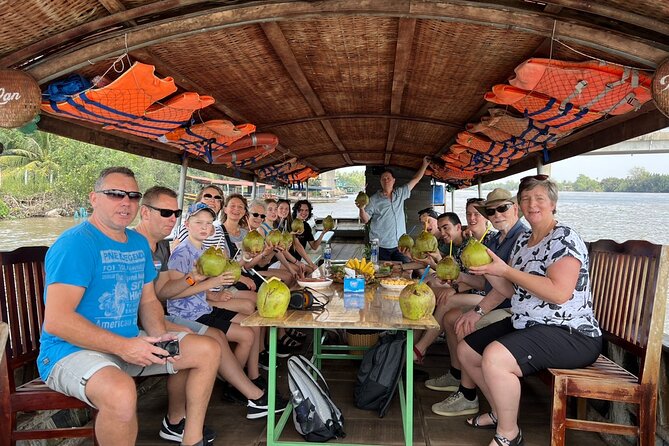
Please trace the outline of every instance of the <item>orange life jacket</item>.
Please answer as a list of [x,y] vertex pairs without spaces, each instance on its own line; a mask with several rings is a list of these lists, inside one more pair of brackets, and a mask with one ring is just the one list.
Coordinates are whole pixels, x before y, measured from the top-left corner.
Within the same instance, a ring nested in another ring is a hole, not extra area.
[[169,99],[164,104],[158,103],[151,105],[140,118],[127,122],[102,127],[106,130],[115,130],[140,136],[154,139],[158,138],[179,127],[187,125],[195,110],[201,109],[214,103],[214,98],[210,96],[201,96],[197,93],[193,92],[186,92]]
[[503,84],[499,84],[492,87],[492,92],[486,93],[485,99],[490,102],[505,105],[510,105],[522,113],[526,117],[563,131],[576,128],[600,119],[603,115],[597,112],[593,112],[575,106],[571,103],[562,103],[557,99],[536,91],[530,91]]
[[42,102],[41,107],[43,111],[60,116],[88,121],[98,124],[116,125],[129,123],[141,119],[151,104],[162,99],[175,92],[177,88],[172,77],[160,79],[154,75],[155,66],[136,62],[118,78],[109,84],[100,88],[93,88],[69,97],[66,101],[57,102],[49,101]]
[[628,67],[597,61],[574,62],[536,58],[532,58],[520,64],[515,70],[515,77],[508,82],[513,86],[525,90],[535,91],[556,99],[562,104],[570,103],[579,108],[614,115],[622,114],[636,110],[651,99],[651,89],[652,77],[642,71]]

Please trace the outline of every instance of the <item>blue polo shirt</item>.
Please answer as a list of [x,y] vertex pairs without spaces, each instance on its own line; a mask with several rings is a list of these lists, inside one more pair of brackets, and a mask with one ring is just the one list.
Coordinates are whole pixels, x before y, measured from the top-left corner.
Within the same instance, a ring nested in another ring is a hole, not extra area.
[[[519,219],[514,226],[510,229],[505,238],[501,241],[501,232],[498,232],[491,238],[489,243],[487,244],[488,248],[504,261],[508,263],[512,249],[516,242],[519,236],[527,231],[528,227]],[[486,280],[484,290],[487,295],[492,289],[492,285]],[[510,307],[510,301],[506,298],[505,301],[496,308],[506,308]]]

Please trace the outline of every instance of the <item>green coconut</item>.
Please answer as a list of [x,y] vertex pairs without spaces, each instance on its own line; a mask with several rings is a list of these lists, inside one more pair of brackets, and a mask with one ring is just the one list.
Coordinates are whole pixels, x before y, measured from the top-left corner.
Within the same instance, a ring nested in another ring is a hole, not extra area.
[[423,230],[416,239],[414,245],[419,252],[425,253],[432,252],[436,252],[438,248],[438,242],[436,237],[430,232],[426,230]]
[[291,231],[294,233],[298,234],[302,234],[304,231],[304,221],[298,218],[297,218],[291,222]]
[[409,249],[413,248],[414,244],[414,240],[411,236],[407,234],[404,234],[399,238],[398,243],[398,247],[401,248],[405,249]]
[[233,260],[227,260],[224,267],[222,273],[228,272],[232,274],[232,277],[235,283],[240,280],[241,274],[241,266],[237,261]]
[[327,215],[322,221],[323,231],[329,231],[333,229],[334,229],[334,220],[331,215]]
[[254,256],[262,252],[264,245],[264,237],[258,231],[254,230],[248,232],[244,238],[242,244],[243,250],[249,253]]
[[414,320],[419,320],[432,314],[435,308],[436,302],[434,293],[430,287],[424,283],[414,283],[406,286],[401,292],[399,298],[399,305],[404,318]]
[[287,310],[290,299],[290,289],[282,282],[276,278],[272,278],[267,282],[263,283],[258,290],[257,295],[257,309],[261,317],[276,318],[283,317]]
[[282,232],[277,229],[273,229],[275,230],[270,231],[265,238],[265,241],[268,245],[273,246],[282,246],[284,245],[284,241],[283,237]]
[[293,235],[289,232],[283,232],[282,234],[284,246],[284,249],[290,249],[293,243]]
[[492,259],[487,252],[486,246],[474,238],[471,238],[463,250],[460,257],[462,263],[466,268],[482,266],[491,263]]
[[361,191],[362,192],[359,192],[355,199],[356,206],[361,207],[366,207],[369,202],[369,197],[366,193]]
[[455,259],[451,256],[447,256],[437,263],[436,268],[436,273],[438,277],[442,280],[456,280],[458,277],[460,272],[460,268]]
[[412,257],[416,259],[423,259],[427,257],[426,253],[418,249],[418,247],[414,245],[410,250],[411,254]]
[[198,273],[210,277],[218,276],[223,273],[227,259],[225,252],[221,249],[216,247],[210,247],[204,251],[197,260],[196,265]]

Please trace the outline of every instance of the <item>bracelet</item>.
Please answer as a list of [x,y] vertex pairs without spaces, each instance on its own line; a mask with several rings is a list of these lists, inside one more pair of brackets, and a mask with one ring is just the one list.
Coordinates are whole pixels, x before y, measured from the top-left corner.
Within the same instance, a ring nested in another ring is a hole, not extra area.
[[474,312],[478,314],[478,315],[482,317],[485,316],[486,313],[484,311],[479,305],[476,305],[474,308]]
[[196,283],[192,276],[188,275],[186,275],[185,278],[186,283],[190,286],[194,286]]

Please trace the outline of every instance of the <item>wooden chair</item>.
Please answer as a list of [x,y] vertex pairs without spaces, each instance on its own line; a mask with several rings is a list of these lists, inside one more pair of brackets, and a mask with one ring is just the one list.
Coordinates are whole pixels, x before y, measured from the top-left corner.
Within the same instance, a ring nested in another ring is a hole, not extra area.
[[34,364],[38,356],[40,332],[44,314],[44,260],[47,247],[27,247],[8,252],[0,252],[0,313],[1,321],[6,324],[9,332],[9,341],[6,346],[2,344],[4,354],[0,361],[0,445],[15,445],[17,440],[60,438],[94,437],[94,427],[56,428],[46,428],[42,430],[16,430],[16,416],[18,412],[86,408],[90,406],[79,400],[51,390],[39,379],[34,379],[17,387],[15,383],[15,370]]
[[[637,436],[639,446],[650,446],[655,444],[657,388],[659,375],[669,270],[669,247],[656,245],[643,241],[630,241],[620,244],[607,239],[590,244],[590,276],[595,314],[607,340],[636,355],[639,359],[639,377],[634,375],[601,354],[596,363],[586,368],[573,370],[549,369],[554,379],[552,418],[552,446],[565,445],[565,429],[571,429]],[[567,397],[585,398],[627,403],[638,405],[638,426],[566,418]]]

